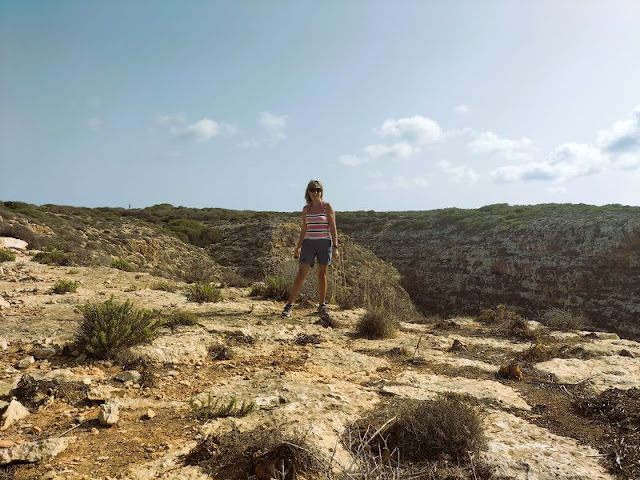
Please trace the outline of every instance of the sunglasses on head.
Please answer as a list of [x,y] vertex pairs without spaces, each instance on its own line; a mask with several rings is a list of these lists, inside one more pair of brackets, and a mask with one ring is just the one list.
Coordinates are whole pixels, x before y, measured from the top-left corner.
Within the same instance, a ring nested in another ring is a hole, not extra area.
[[308,192],[309,191],[311,193],[320,193],[322,192],[322,188],[309,188]]

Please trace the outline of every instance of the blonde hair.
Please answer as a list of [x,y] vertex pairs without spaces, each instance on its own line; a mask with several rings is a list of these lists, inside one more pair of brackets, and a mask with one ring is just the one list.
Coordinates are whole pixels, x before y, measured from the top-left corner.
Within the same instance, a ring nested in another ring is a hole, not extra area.
[[[313,187],[318,188],[318,187],[324,190],[322,185],[320,181],[316,180],[311,180],[308,184],[305,190],[305,198],[307,205],[309,205],[313,202],[309,193],[309,189]],[[320,197],[322,200],[323,193],[324,192],[320,192]]]

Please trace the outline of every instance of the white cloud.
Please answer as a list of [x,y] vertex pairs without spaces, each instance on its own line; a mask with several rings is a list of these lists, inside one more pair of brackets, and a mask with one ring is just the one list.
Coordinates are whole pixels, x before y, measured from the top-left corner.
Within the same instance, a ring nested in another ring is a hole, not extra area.
[[456,182],[476,183],[479,179],[479,175],[471,168],[463,165],[457,166],[452,166],[449,162],[445,161],[438,162],[438,165],[442,171],[450,176]]
[[205,118],[193,124],[181,128],[177,128],[174,130],[177,136],[185,138],[192,139],[197,142],[204,142],[219,136],[228,136],[235,133],[235,129],[230,125],[224,123],[220,123],[210,119]]
[[208,118],[204,118],[192,124],[188,124],[185,113],[178,113],[169,115],[157,115],[156,122],[160,125],[166,127],[171,135],[176,137],[201,143],[217,137],[234,135],[236,131],[235,127],[226,123],[213,120]]
[[469,112],[470,111],[470,107],[468,105],[464,104],[457,105],[454,109],[455,112],[461,114],[465,114]]
[[564,181],[583,176],[593,175],[605,171],[609,165],[609,160],[600,150],[592,146],[584,144],[568,143],[555,148],[544,162],[534,162],[522,165],[511,165],[498,168],[492,172],[492,176],[497,180],[506,182],[536,180],[560,180]]
[[485,132],[483,133],[475,134],[475,139],[468,144],[468,148],[474,153],[495,153],[500,154],[509,160],[518,160],[531,159],[533,152],[533,145],[531,140],[525,137],[519,140],[514,140],[503,138],[491,132]]
[[640,153],[640,104],[633,111],[629,118],[614,123],[610,128],[598,131],[596,145],[605,152],[615,155],[622,155],[626,153],[637,151]]
[[338,161],[347,166],[359,166],[381,158],[390,159],[406,159],[420,152],[424,145],[436,142],[444,138],[443,131],[436,122],[428,118],[420,116],[415,116],[396,120],[389,119],[385,120],[381,128],[373,130],[387,143],[378,143],[365,146],[358,154],[343,154],[338,157]]
[[269,112],[261,112],[258,122],[264,131],[264,136],[250,138],[242,142],[239,146],[246,148],[257,148],[265,146],[272,147],[285,140],[287,137],[285,130],[288,122],[288,116],[284,115],[281,116],[275,115]]
[[97,131],[101,129],[103,124],[102,120],[99,118],[91,118],[88,122],[87,126],[88,124],[89,129],[94,130],[92,131]]
[[400,139],[415,145],[423,145],[435,142],[441,139],[443,134],[441,128],[438,123],[428,118],[420,116],[415,116],[408,118],[402,118],[398,120],[387,119],[377,133],[384,138]]
[[419,177],[393,176],[386,182],[379,182],[372,185],[371,188],[378,190],[395,190],[400,189],[405,190],[417,188],[425,188],[430,184],[427,176]]

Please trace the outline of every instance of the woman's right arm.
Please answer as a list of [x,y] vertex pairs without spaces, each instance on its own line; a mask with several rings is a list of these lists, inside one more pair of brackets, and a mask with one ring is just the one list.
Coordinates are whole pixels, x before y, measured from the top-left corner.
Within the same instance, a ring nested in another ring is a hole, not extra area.
[[306,205],[302,211],[302,218],[301,229],[297,245],[294,251],[294,258],[297,259],[299,258],[302,244],[305,236],[307,227],[306,226]]

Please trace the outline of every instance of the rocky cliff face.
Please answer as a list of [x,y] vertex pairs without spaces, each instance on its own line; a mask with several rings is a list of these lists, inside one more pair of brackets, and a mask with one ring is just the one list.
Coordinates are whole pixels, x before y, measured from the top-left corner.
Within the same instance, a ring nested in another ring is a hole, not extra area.
[[595,207],[580,205],[550,205],[531,207],[509,207],[505,205],[496,205],[474,210],[449,209],[430,212],[407,212],[391,214],[365,212],[342,214],[339,227],[355,239],[395,266],[404,277],[403,285],[424,312],[477,314],[481,310],[503,302],[532,317],[542,310],[552,307],[568,308],[584,314],[595,324],[635,338],[640,337],[640,208],[615,206]]

